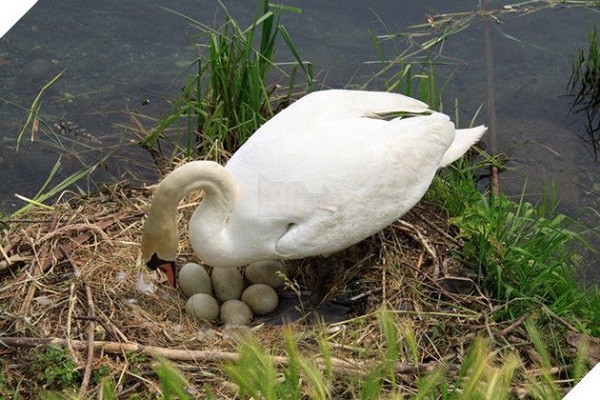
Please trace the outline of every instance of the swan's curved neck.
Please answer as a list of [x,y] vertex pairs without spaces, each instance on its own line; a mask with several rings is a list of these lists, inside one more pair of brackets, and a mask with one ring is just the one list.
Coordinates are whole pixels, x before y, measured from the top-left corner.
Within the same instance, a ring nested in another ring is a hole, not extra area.
[[154,253],[163,260],[174,260],[177,250],[178,237],[177,224],[177,208],[182,199],[191,192],[197,190],[203,190],[205,194],[201,204],[197,211],[202,213],[202,231],[208,235],[218,235],[224,228],[237,200],[236,189],[233,180],[227,171],[219,164],[209,161],[195,161],[186,164],[176,169],[166,176],[159,186],[154,196],[147,220],[144,226],[144,231],[142,241],[142,253],[144,260],[150,259]]
[[174,211],[183,198],[193,191],[198,190],[203,190],[205,194],[201,207],[211,210],[211,215],[207,216],[215,222],[224,224],[235,203],[236,192],[234,183],[228,172],[219,164],[209,161],[193,161],[176,169],[166,176],[159,186],[154,198],[152,208],[156,202],[161,210],[169,210]]

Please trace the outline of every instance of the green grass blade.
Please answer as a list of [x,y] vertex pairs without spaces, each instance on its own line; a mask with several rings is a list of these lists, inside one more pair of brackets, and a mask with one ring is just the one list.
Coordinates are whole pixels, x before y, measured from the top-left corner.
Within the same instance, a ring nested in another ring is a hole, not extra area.
[[61,77],[65,70],[62,70],[53,78],[41,88],[34,100],[29,110],[27,119],[25,123],[19,133],[17,138],[16,147],[16,151],[20,151],[19,150],[21,143],[22,137],[30,125],[32,125],[31,140],[33,141],[35,133],[34,128],[36,124],[34,122],[37,118],[38,113],[41,105],[41,100],[44,93],[49,88]]

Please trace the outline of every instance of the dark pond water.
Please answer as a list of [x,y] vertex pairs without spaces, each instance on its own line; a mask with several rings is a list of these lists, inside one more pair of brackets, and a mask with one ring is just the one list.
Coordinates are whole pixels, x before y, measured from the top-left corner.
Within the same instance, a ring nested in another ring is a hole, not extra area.
[[[129,124],[125,109],[156,117],[167,112],[169,99],[176,95],[188,75],[187,68],[196,57],[191,38],[195,32],[185,20],[145,0],[114,1],[106,0],[41,0],[0,42],[0,210],[11,211],[22,205],[14,193],[33,197],[62,153],[60,172],[56,179],[64,178],[80,167],[76,155],[92,158],[101,156],[104,148],[82,138],[63,137],[60,144],[73,154],[68,156],[38,138],[32,142],[27,131],[18,153],[15,148],[17,135],[26,118],[28,108],[42,86],[60,71],[65,70],[60,80],[45,92],[41,112],[51,126],[63,116],[102,141],[106,148],[120,143],[123,151],[104,171],[96,171],[91,181],[78,183],[84,191],[109,175],[133,181],[154,176],[148,156],[128,142],[133,138],[120,124]],[[495,79],[494,83],[499,147],[512,157],[509,171],[500,176],[504,191],[517,196],[527,181],[527,199],[534,200],[554,183],[562,212],[569,214],[581,213],[586,224],[592,227],[600,226],[600,166],[594,159],[592,149],[581,140],[580,122],[569,114],[570,98],[565,96],[573,58],[579,48],[585,46],[589,31],[600,21],[598,9],[556,7],[552,9],[502,15],[491,30]],[[368,33],[405,32],[409,26],[425,22],[427,14],[469,11],[477,7],[478,1],[446,1],[378,0],[368,2],[349,0],[343,2],[305,0],[282,2],[302,8],[302,14],[285,14],[284,22],[303,58],[312,62],[326,87],[344,87],[350,82],[362,83],[368,79],[372,70],[364,62],[377,59]],[[444,101],[450,111],[459,98],[462,121],[467,121],[486,100],[487,85],[482,23],[477,18],[463,31],[445,42],[442,53],[448,61],[459,67],[444,92]],[[218,2],[211,0],[170,0],[165,6],[210,25],[217,18]],[[597,254],[588,254],[580,272],[588,283],[597,284],[600,280],[600,262]],[[243,21],[250,21],[255,2],[225,1],[231,12]],[[500,8],[512,2],[494,1],[492,6]],[[483,111],[477,122],[488,123],[488,116]]]

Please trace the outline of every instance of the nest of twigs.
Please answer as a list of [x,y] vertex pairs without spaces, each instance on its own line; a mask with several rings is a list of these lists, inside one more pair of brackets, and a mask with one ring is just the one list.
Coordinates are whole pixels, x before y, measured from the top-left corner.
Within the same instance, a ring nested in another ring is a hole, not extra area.
[[[141,261],[139,248],[142,224],[153,190],[116,185],[95,197],[57,203],[52,210],[37,209],[28,213],[26,219],[10,222],[10,227],[3,232],[0,259],[0,343],[4,344],[0,349],[4,379],[26,399],[52,387],[36,370],[35,354],[40,352],[39,346],[58,345],[67,349],[79,374],[76,382],[81,396],[90,396],[100,390],[99,370],[113,376],[120,399],[136,393],[157,394],[160,388],[151,366],[153,356],[162,356],[177,362],[199,394],[206,384],[222,398],[236,398],[236,389],[218,369],[224,360],[235,360],[237,330],[193,320],[184,313],[185,298],[181,293],[165,284],[162,277],[147,270]],[[368,363],[372,348],[376,349],[380,340],[374,311],[386,303],[411,325],[420,347],[421,361],[399,365],[398,373],[410,387],[415,376],[439,363],[458,367],[467,348],[477,335],[490,335],[499,342],[525,342],[526,334],[518,323],[496,324],[489,318],[495,307],[470,277],[474,273],[450,256],[462,247],[446,216],[431,206],[420,204],[400,221],[376,235],[332,257],[335,278],[329,285],[329,299],[350,298],[349,313],[343,317],[352,321],[335,323],[332,356],[347,373],[349,367],[343,363],[357,358],[356,348],[361,348],[361,363]],[[257,322],[249,329],[272,352],[283,356],[281,327]],[[291,278],[299,288],[310,287],[314,278],[310,268],[315,259],[286,262],[295,272]],[[306,334],[298,346],[309,354],[319,352],[310,332],[322,330],[321,326],[298,322],[293,328]],[[199,199],[188,199],[181,207],[180,232],[186,232],[186,222]],[[189,247],[186,235],[181,233],[180,261],[197,261]]]

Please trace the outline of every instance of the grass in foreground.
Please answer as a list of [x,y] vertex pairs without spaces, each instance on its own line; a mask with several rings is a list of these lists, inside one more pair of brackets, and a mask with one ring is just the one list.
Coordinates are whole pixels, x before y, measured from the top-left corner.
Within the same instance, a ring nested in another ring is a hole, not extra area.
[[[461,364],[440,364],[419,362],[429,356],[420,352],[421,347],[414,330],[397,314],[384,306],[371,316],[377,319],[376,329],[370,332],[378,344],[369,360],[340,358],[333,355],[332,350],[340,342],[323,329],[317,330],[322,336],[314,343],[319,355],[308,356],[299,348],[307,343],[306,332],[298,332],[290,327],[283,329],[284,356],[275,356],[254,338],[242,340],[237,349],[239,360],[223,365],[224,377],[236,385],[236,398],[248,398],[271,400],[285,399],[298,400],[307,398],[316,399],[348,398],[365,400],[385,398],[439,399],[500,399],[523,398],[551,400],[562,398],[563,393],[556,381],[552,360],[540,339],[540,334],[534,320],[527,320],[525,324],[530,341],[539,352],[540,358],[526,363],[518,354],[516,348],[497,350],[484,335],[476,337],[469,349],[464,349]],[[162,359],[152,365],[163,399],[192,399],[202,392],[203,399],[223,398],[223,393],[214,387],[198,388],[168,361]],[[104,379],[98,398],[103,399],[118,398],[113,379]],[[584,353],[578,353],[575,362],[581,366],[586,362]],[[579,369],[575,380],[581,379],[583,369]]]

